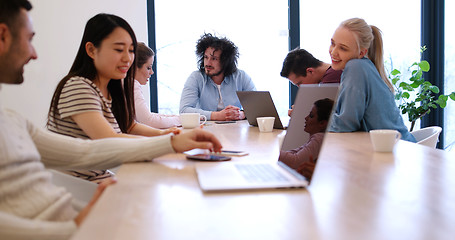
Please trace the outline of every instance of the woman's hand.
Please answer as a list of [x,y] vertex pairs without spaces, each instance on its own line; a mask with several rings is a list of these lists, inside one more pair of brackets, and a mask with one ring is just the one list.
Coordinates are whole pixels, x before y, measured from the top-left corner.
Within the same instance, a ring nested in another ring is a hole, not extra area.
[[169,128],[167,129],[161,130],[160,135],[165,135],[171,133],[175,134],[176,135],[180,134],[181,130],[180,129],[176,127],[171,127],[173,128]]
[[297,171],[310,181],[311,181],[315,167],[315,163],[306,161],[300,165],[297,170]]

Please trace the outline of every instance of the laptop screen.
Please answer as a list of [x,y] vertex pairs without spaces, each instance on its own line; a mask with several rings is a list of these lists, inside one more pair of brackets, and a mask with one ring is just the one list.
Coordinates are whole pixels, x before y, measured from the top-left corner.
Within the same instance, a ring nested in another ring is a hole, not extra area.
[[279,162],[283,163],[305,177],[310,180],[316,164],[319,153],[328,124],[333,111],[333,107],[337,96],[339,84],[329,84],[327,85],[301,85],[299,89],[291,116],[291,120],[282,144],[279,158]]
[[[329,86],[305,85],[300,87],[297,95],[294,109],[292,114],[289,126],[285,135],[279,161],[273,163],[260,161],[240,161],[221,163],[206,163],[196,164],[196,170],[200,187],[205,191],[245,190],[246,189],[271,189],[300,188],[308,186],[310,180],[317,161],[319,150],[322,144],[326,124],[322,129],[318,124],[318,115],[327,117],[327,113],[320,113],[319,108],[326,108],[329,101],[324,98],[336,99],[338,86]],[[297,147],[284,150],[285,144],[288,140],[297,145]],[[304,138],[303,132],[308,135],[304,141],[301,140]],[[325,111],[330,115],[332,110],[330,106],[330,110]],[[314,106],[318,106],[316,110]]]
[[270,92],[266,91],[236,91],[237,95],[242,106],[246,117],[249,123],[254,126],[258,126],[256,118],[259,117],[275,117],[274,128],[277,129],[284,129],[283,123],[281,121],[273,101]]

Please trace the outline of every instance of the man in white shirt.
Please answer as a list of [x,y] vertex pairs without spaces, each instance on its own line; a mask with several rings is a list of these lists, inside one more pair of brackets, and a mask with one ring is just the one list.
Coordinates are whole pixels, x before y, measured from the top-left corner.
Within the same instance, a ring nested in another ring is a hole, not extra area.
[[[106,187],[116,181],[112,179],[99,185],[98,189],[91,202],[79,213],[74,210],[71,204],[72,195],[64,189],[53,185],[51,181],[51,174],[44,168],[97,169],[110,168],[126,162],[149,160],[166,153],[186,151],[195,148],[209,149],[213,151],[221,151],[221,145],[214,135],[199,129],[187,133],[174,136],[169,135],[151,138],[133,139],[123,139],[115,138],[91,141],[68,137],[52,133],[42,128],[35,127],[32,123],[13,111],[0,108],[0,239],[67,239],[75,232],[93,205]],[[23,82],[23,68],[30,60],[38,58],[36,52],[31,43],[34,35],[33,27],[28,12],[32,7],[28,0],[0,0],[0,83],[13,84],[19,84]]]

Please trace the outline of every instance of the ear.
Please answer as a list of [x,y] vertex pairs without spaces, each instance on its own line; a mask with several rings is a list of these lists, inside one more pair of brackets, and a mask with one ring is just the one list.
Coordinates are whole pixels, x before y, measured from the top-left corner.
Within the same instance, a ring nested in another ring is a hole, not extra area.
[[10,30],[8,26],[4,23],[0,23],[0,53],[6,52],[11,44],[12,39],[12,35]]
[[314,73],[315,69],[310,67],[306,69],[307,74],[311,74]]
[[361,49],[360,52],[360,58],[362,58],[367,54],[368,50],[369,49],[363,48],[365,49]]
[[88,41],[85,45],[85,49],[87,54],[90,58],[94,59],[96,54],[96,50],[97,50],[93,43],[89,42]]

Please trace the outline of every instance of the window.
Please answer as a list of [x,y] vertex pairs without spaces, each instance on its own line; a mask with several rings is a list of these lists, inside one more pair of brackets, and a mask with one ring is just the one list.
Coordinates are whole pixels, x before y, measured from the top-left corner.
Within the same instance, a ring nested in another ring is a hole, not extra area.
[[[444,87],[445,85],[444,93],[448,94],[455,91],[455,74],[453,70],[455,69],[455,44],[452,42],[455,37],[455,31],[452,30],[455,26],[455,16],[452,14],[455,9],[455,2],[451,1],[445,1],[445,67],[444,65],[445,72]],[[445,138],[444,141],[445,144],[444,149],[450,150],[454,150],[455,140],[455,105],[453,101],[449,99],[448,104],[444,111],[444,124],[443,129]]]
[[[355,17],[363,18],[369,24],[377,26],[383,32],[384,50],[384,58],[387,70],[395,68],[399,69],[405,72],[412,63],[420,59],[419,51],[420,43],[420,1],[407,1],[385,0],[380,2],[370,0],[361,2],[354,0],[349,0],[341,1],[332,0],[330,1],[317,1],[305,2],[301,1],[300,6],[300,30],[301,48],[305,49],[322,61],[329,63],[331,62],[330,57],[328,52],[331,38],[335,30],[341,22],[347,19]],[[405,122],[410,126],[405,115]],[[415,126],[421,126],[418,122]]]
[[197,61],[195,53],[196,42],[204,32],[226,37],[235,43],[239,49],[240,56],[238,63],[238,67],[250,75],[258,90],[270,91],[280,115],[286,115],[288,107],[288,81],[280,76],[282,63],[288,51],[288,1],[249,1],[233,0],[229,1],[217,0],[172,1],[164,0],[155,0],[156,42],[157,47],[156,52],[158,87],[158,107],[160,113],[169,114],[178,114],[181,91],[187,78],[192,72],[197,70]]

